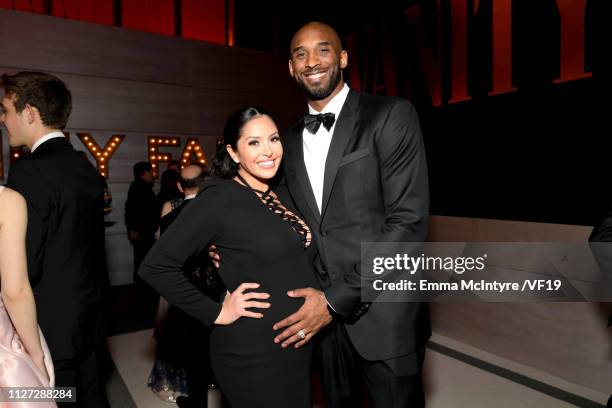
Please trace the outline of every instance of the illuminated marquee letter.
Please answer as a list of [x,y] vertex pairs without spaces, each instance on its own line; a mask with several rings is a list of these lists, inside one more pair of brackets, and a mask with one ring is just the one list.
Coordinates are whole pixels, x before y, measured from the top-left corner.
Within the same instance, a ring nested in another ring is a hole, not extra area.
[[207,165],[207,159],[204,151],[197,138],[189,138],[187,141],[185,146],[181,155],[181,168],[185,167],[188,163],[192,161],[192,156],[203,165]]
[[90,134],[86,133],[77,133],[77,135],[83,144],[88,150],[92,156],[96,160],[98,172],[107,179],[109,176],[109,162],[112,156],[124,139],[125,135],[113,135],[107,142],[103,148],[101,148]]
[[25,154],[25,152],[23,147],[11,147],[10,150],[10,162],[11,164]]
[[153,176],[156,178],[158,177],[159,162],[168,162],[172,160],[172,155],[169,153],[160,153],[158,150],[158,146],[178,146],[180,142],[180,138],[176,137],[156,137],[152,136],[148,138],[148,149],[147,151],[150,163],[151,163]]

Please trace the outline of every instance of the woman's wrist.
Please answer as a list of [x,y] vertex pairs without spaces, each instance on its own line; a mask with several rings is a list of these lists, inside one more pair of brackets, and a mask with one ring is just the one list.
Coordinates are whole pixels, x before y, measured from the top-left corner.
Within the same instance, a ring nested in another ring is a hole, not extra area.
[[40,350],[30,351],[28,351],[28,353],[33,360],[44,360],[44,353],[42,349],[38,349]]
[[219,313],[213,323],[217,325],[221,324],[223,323],[221,323],[224,317],[224,316],[225,302],[221,303],[221,306],[219,310]]

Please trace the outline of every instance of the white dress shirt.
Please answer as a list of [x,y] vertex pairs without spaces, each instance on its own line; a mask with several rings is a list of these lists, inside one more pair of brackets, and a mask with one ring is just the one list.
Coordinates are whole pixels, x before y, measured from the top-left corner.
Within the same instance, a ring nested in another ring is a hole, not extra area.
[[306,128],[303,131],[303,141],[304,161],[310,183],[315,196],[316,202],[321,214],[322,208],[324,176],[326,160],[338,117],[349,92],[349,88],[345,83],[342,89],[336,96],[334,96],[320,113],[309,105],[308,108],[310,114],[328,113],[334,113],[336,121],[329,131],[321,125],[315,134],[310,133]]
[[65,137],[65,136],[62,132],[58,131],[54,132],[52,132],[42,137],[35,142],[30,151],[32,153],[42,144],[47,141],[51,139],[61,137]]

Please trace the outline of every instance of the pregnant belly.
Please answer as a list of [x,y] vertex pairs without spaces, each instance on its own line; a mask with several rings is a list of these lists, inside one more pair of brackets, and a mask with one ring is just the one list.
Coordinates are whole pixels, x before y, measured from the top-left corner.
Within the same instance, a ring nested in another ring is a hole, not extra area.
[[290,298],[285,294],[271,294],[270,302],[272,306],[268,309],[250,309],[254,311],[263,313],[264,317],[259,319],[246,317],[242,317],[232,324],[224,326],[215,326],[211,333],[211,351],[213,354],[222,353],[229,353],[233,355],[241,355],[245,356],[263,353],[274,350],[280,349],[280,345],[273,342],[275,336],[283,331],[273,331],[273,325],[298,310],[304,302],[302,298],[294,299]]

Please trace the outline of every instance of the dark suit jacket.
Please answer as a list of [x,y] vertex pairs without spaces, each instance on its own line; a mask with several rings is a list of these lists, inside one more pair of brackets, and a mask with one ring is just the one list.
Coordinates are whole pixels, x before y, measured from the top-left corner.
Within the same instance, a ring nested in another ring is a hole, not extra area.
[[[420,127],[415,109],[409,102],[398,98],[366,95],[351,90],[338,117],[325,166],[322,211],[319,213],[304,163],[302,134],[303,122],[299,122],[283,134],[285,180],[291,198],[313,231],[320,257],[315,265],[327,298],[337,313],[349,318],[361,304],[361,279],[372,280],[375,276],[362,276],[360,261],[362,242],[420,242],[426,239],[428,224],[428,181],[425,155]],[[415,303],[390,303],[374,302],[362,317],[345,326],[353,344],[361,356],[369,360],[382,360],[412,353],[423,346],[431,333],[426,305]]]
[[142,240],[153,242],[155,232],[158,228],[161,208],[151,185],[140,178],[136,178],[130,185],[125,206],[125,221],[128,231],[133,230],[138,232]]
[[101,307],[102,295],[107,278],[104,245],[104,231],[103,194],[97,172],[89,163],[81,158],[65,138],[55,138],[41,144],[34,153],[19,160],[12,165],[7,184],[25,197],[28,207],[27,249],[29,275],[36,301],[39,323],[47,341],[54,361],[74,358],[92,351],[95,343],[101,336],[102,311]]

